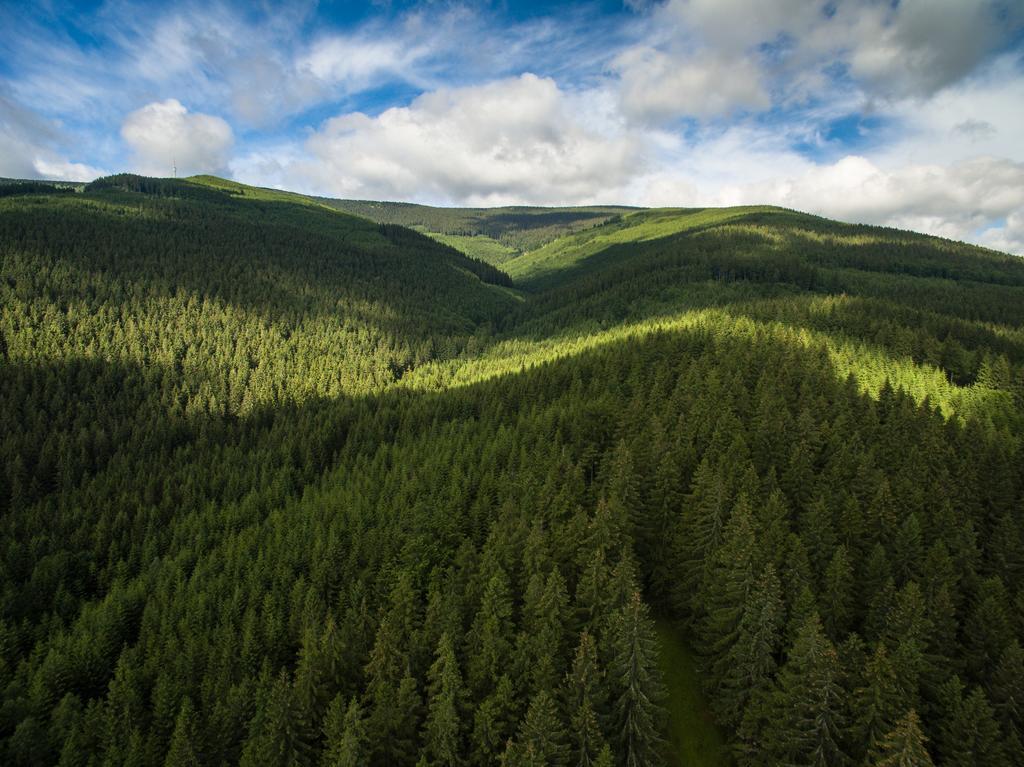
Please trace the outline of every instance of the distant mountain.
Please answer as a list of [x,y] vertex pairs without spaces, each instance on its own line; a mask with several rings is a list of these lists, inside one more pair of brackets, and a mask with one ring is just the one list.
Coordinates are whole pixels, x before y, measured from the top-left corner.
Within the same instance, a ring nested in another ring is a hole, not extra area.
[[0,761],[5,764],[372,764],[895,764],[907,754],[939,764],[1024,764],[1019,692],[1024,686],[1024,259],[896,229],[849,225],[781,208],[634,209],[621,207],[460,209],[316,198],[203,176],[180,180],[119,175],[63,190],[42,183],[0,182]]

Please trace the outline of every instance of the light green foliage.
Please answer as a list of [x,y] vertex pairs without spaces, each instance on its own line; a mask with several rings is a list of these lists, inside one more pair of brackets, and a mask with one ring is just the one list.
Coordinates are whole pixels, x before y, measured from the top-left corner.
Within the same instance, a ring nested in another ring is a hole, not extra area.
[[521,254],[518,251],[497,241],[486,235],[457,235],[426,232],[430,237],[467,255],[498,267]]
[[746,214],[772,210],[771,208],[749,207],[724,209],[658,209],[627,213],[616,220],[599,228],[559,239],[525,255],[508,266],[513,277],[529,285],[548,275],[568,269],[614,245],[630,244],[654,240],[703,227],[719,225]]

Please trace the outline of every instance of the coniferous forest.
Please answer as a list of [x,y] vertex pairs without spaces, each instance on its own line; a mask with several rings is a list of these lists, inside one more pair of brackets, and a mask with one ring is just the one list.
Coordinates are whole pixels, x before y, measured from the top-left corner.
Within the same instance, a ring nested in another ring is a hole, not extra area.
[[319,200],[205,177],[183,180],[115,176],[78,188],[14,182],[0,191],[0,763],[12,765],[628,766],[681,764],[673,674],[665,674],[666,635],[688,648],[707,726],[723,743],[708,765],[1024,765],[1024,260],[990,250],[892,229],[847,225],[781,208],[450,211]]

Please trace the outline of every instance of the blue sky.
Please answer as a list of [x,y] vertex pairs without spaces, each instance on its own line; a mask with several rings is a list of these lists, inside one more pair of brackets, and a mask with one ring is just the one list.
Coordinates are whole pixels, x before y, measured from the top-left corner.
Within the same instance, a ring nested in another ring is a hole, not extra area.
[[355,2],[0,2],[0,176],[86,179],[123,170],[159,175],[211,172],[248,182],[331,196],[474,205],[620,203],[687,206],[770,202],[851,220],[908,227],[1024,254],[1024,0],[692,0],[558,3]]

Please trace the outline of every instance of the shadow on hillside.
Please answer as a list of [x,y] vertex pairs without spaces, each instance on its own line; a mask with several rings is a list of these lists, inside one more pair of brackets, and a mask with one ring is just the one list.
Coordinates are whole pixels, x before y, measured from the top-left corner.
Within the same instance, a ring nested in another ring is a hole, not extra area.
[[[482,288],[479,280],[463,268],[461,254],[423,237],[395,243],[373,223],[325,209],[284,202],[238,199],[211,189],[226,201],[223,205],[114,192],[38,205],[7,200],[0,210],[0,237],[15,248],[11,255],[34,280],[38,274],[51,301],[62,307],[95,301],[97,295],[159,302],[185,293],[201,304],[208,299],[221,301],[286,332],[309,319],[352,326],[355,334],[360,324],[374,328],[403,344],[416,347],[432,335],[471,334],[476,325],[494,321],[513,301],[501,292]],[[59,285],[53,285],[53,274],[64,273]]]

